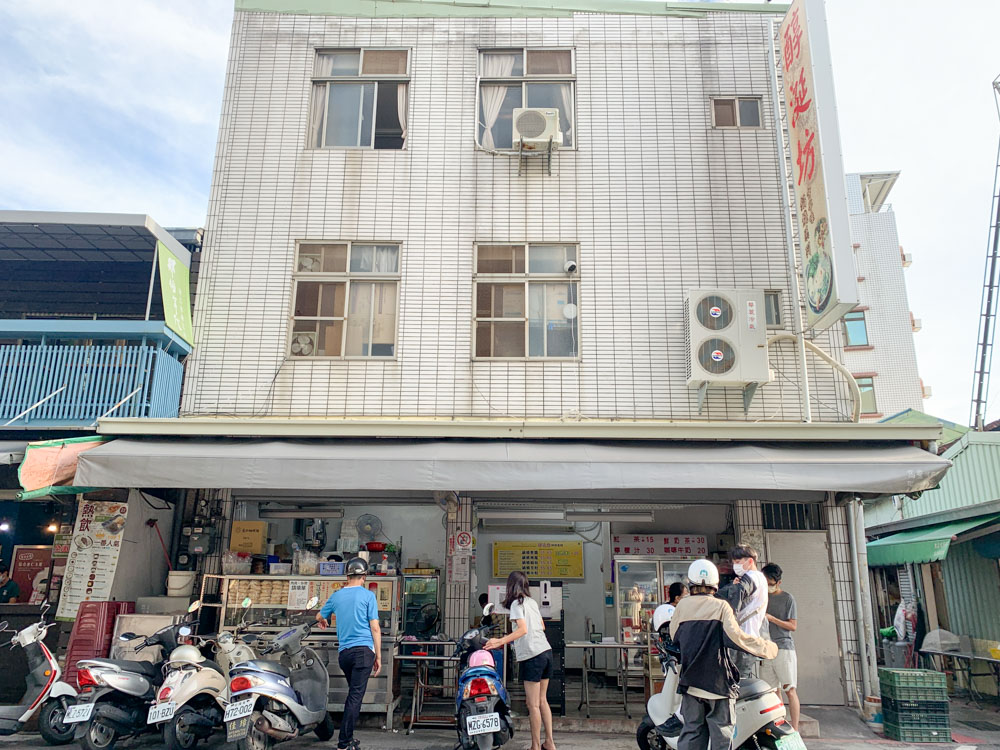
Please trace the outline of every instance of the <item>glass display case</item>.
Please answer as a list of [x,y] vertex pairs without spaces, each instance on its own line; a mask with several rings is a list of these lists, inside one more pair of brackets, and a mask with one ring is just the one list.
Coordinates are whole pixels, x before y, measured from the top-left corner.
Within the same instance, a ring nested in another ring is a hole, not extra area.
[[[403,575],[403,627],[405,635],[425,638],[433,635],[440,626],[440,622],[432,627],[425,608],[431,605],[440,606],[439,599],[439,577],[435,575]],[[438,615],[440,621],[440,609]]]

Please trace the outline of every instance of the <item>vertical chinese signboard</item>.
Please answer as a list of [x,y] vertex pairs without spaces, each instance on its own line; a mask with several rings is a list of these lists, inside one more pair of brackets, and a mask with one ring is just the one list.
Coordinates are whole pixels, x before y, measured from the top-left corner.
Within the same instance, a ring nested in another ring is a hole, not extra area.
[[74,620],[79,606],[82,601],[109,601],[119,556],[128,508],[125,503],[84,501],[79,506],[57,613],[57,619]]
[[851,242],[844,175],[823,0],[794,0],[781,23],[778,42],[782,60],[783,90],[790,140],[793,184],[798,210],[808,327],[823,329],[831,326],[858,303],[856,273]]
[[189,283],[189,268],[161,242],[157,241],[157,249],[162,299],[164,311],[164,318],[169,328],[188,343],[193,345],[193,328],[191,314],[191,303]]

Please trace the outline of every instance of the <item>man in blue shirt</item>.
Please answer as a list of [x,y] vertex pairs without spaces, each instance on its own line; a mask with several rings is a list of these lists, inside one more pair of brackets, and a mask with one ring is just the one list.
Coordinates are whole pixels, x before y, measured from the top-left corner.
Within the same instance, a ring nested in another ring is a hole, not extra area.
[[369,677],[378,675],[380,671],[381,636],[376,599],[375,595],[365,587],[368,563],[359,557],[350,560],[347,565],[347,583],[343,588],[331,595],[316,616],[320,629],[327,629],[330,615],[335,615],[338,640],[338,662],[347,680],[349,689],[338,739],[338,750],[359,750],[360,742],[353,737],[354,728],[360,713],[360,708]]

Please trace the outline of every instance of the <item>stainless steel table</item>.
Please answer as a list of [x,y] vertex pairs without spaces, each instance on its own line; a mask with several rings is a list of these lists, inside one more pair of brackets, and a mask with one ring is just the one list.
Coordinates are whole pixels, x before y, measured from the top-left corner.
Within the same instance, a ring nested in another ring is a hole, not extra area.
[[[587,706],[587,718],[591,717],[590,709],[592,705],[622,705],[627,717],[631,719],[627,696],[628,682],[627,668],[628,660],[627,654],[629,649],[641,648],[635,644],[629,645],[607,642],[565,642],[566,650],[575,649],[583,651],[583,683],[578,711],[585,705]],[[589,693],[589,682],[588,651],[595,652],[601,649],[617,651],[617,660],[616,667],[622,687],[622,699],[621,704],[617,701],[591,701]]]
[[429,686],[429,666],[433,663],[444,665],[457,663],[459,658],[451,655],[456,647],[456,641],[399,641],[398,646],[411,646],[423,650],[435,647],[444,647],[444,652],[440,654],[408,654],[398,653],[396,658],[401,661],[411,661],[416,663],[416,672],[409,724],[406,733],[410,734],[418,724],[425,727],[451,728],[455,726],[455,718],[453,713],[423,717],[422,713],[425,703],[426,691]]

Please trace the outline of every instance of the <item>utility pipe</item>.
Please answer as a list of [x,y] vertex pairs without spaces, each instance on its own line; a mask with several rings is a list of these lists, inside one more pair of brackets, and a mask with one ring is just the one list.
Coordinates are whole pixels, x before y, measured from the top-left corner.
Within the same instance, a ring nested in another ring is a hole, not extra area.
[[858,501],[855,497],[847,503],[848,522],[848,534],[851,560],[852,586],[854,602],[856,635],[858,642],[858,653],[864,694],[861,699],[873,694],[873,687],[868,656],[869,647],[864,622],[863,600],[860,579],[860,568],[858,562],[857,517],[857,505]]
[[[809,341],[802,340],[803,345],[821,359],[828,363],[831,367],[844,375],[847,380],[849,388],[852,394],[852,422],[859,422],[861,410],[861,394],[860,389],[852,374],[847,368],[837,361],[815,344]],[[778,341],[787,340],[800,341],[799,337],[793,334],[778,334],[767,340],[767,347]]]

